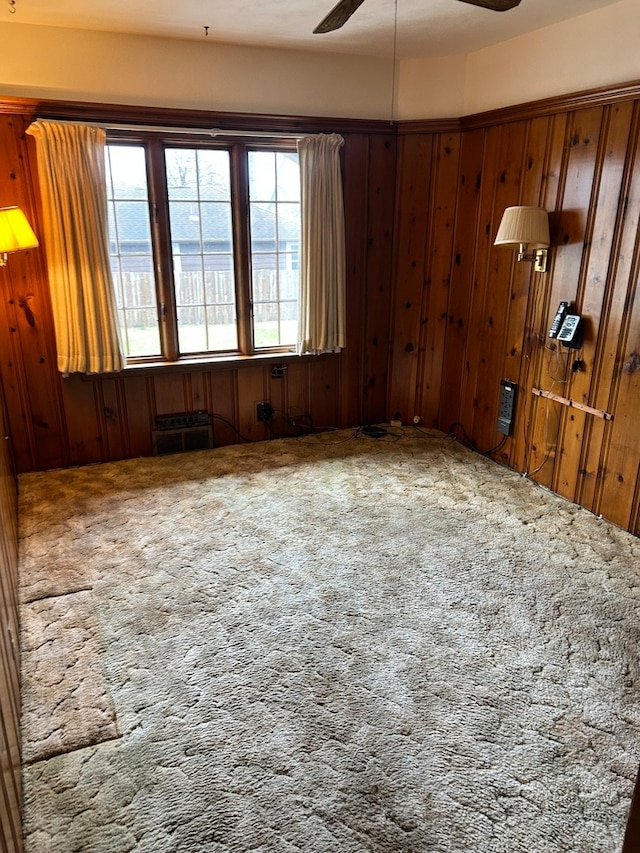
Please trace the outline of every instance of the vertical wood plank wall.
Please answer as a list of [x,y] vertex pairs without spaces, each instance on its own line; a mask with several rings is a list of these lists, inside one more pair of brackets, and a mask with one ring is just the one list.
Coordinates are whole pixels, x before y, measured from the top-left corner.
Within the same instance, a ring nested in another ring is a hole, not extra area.
[[[214,420],[214,441],[217,446],[239,441],[238,433],[250,439],[264,439],[273,434],[298,434],[286,418],[310,417],[316,428],[348,426],[384,420],[386,412],[396,147],[395,133],[385,129],[372,133],[344,132],[344,191],[347,216],[347,346],[341,354],[281,361],[288,367],[283,378],[271,378],[273,361],[250,361],[122,374],[115,378],[61,377],[56,370],[53,328],[45,264],[45,247],[11,256],[8,266],[0,269],[0,375],[4,382],[18,472],[45,469],[152,454],[151,433],[156,415],[205,409],[229,421]],[[40,217],[35,156],[32,139],[24,133],[34,114],[3,113],[0,107],[0,206],[21,205],[38,231]],[[256,403],[268,399],[277,410],[271,432],[256,420]],[[28,306],[35,323],[29,324]]]
[[[150,454],[153,421],[156,414],[204,408],[231,422],[214,421],[215,444],[238,441],[236,430],[251,439],[268,437],[265,427],[256,423],[255,402],[268,398],[278,411],[273,431],[286,432],[286,416],[310,415],[316,427],[352,426],[398,416],[408,423],[417,414],[426,425],[467,434],[479,450],[493,448],[501,438],[496,429],[501,377],[519,384],[514,430],[494,458],[635,533],[640,533],[640,433],[633,418],[640,409],[640,240],[639,86],[632,86],[512,108],[450,122],[403,123],[396,132],[345,132],[344,163],[348,266],[348,347],[339,355],[289,361],[284,379],[273,379],[270,363],[247,362],[97,379],[61,378],[55,369],[55,351],[43,248],[13,256],[8,267],[0,269],[0,366],[19,472]],[[38,226],[40,210],[33,149],[23,132],[31,114],[0,114],[0,205],[20,203]],[[542,205],[551,212],[552,246],[548,273],[536,274],[529,263],[516,263],[513,252],[492,247],[503,208],[515,204]],[[559,300],[572,301],[585,320],[584,348],[576,353],[548,340],[547,331]],[[534,387],[611,413],[611,422],[534,395]],[[30,308],[36,323],[30,326],[25,305]]]
[[[637,86],[627,91],[561,99],[463,119],[459,132],[434,132],[409,122],[401,130],[398,145],[394,317],[393,321],[388,416],[410,421],[415,414],[428,426],[467,435],[479,450],[492,449],[501,438],[496,429],[501,378],[517,382],[519,388],[514,431],[494,458],[636,534],[640,534],[640,290],[637,283],[640,272],[640,97]],[[492,246],[504,207],[519,204],[542,206],[549,210],[552,234],[548,273],[535,274],[530,263],[516,263],[514,252]],[[560,300],[570,301],[585,320],[583,349],[570,350],[548,338],[548,330]],[[610,421],[532,394],[535,387],[612,414]]]
[[[154,415],[205,408],[230,422],[214,421],[216,445],[238,441],[236,430],[251,439],[269,437],[255,417],[255,402],[268,398],[277,410],[274,432],[286,432],[288,416],[310,415],[316,427],[349,426],[398,417],[409,423],[416,414],[429,426],[466,433],[478,450],[493,448],[500,438],[496,428],[501,377],[519,384],[514,432],[495,455],[499,461],[640,536],[640,230],[640,87],[631,87],[549,101],[447,123],[406,123],[389,133],[346,132],[344,154],[348,292],[347,305],[348,346],[340,355],[288,360],[285,378],[271,378],[271,363],[248,362],[128,373],[114,378],[61,377],[57,370],[44,247],[12,256],[0,273],[0,376],[18,472],[150,455]],[[0,453],[0,797],[0,849],[20,850],[19,667],[17,644],[17,531],[15,481],[6,441]],[[34,114],[0,111],[0,206],[19,204],[39,231],[40,207],[32,142],[23,132]],[[539,275],[510,252],[492,247],[503,208],[516,204],[541,205],[551,212],[552,238],[549,272]],[[582,350],[570,351],[548,339],[547,332],[559,300],[572,301],[586,323]],[[535,387],[610,413],[609,421],[532,394]]]
[[4,401],[0,384],[0,850],[10,853],[19,853],[22,849],[21,811],[22,799],[20,752],[20,678],[17,581],[17,497],[16,484],[8,441],[6,437]]

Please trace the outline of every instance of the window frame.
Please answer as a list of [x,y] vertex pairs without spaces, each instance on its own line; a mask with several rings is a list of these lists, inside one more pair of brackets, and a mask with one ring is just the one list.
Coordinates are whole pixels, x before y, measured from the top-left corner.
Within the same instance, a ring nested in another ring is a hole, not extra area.
[[[285,138],[275,137],[254,138],[249,132],[245,137],[242,133],[215,138],[205,132],[162,131],[118,129],[107,130],[106,145],[135,145],[144,147],[145,157],[152,250],[161,354],[150,356],[126,356],[126,369],[167,365],[281,358],[296,354],[296,344],[255,347],[250,220],[249,177],[249,151],[297,152],[295,136]],[[236,311],[238,347],[232,350],[206,351],[181,354],[179,347],[175,283],[173,261],[165,151],[169,148],[227,150],[230,158],[231,204]]]

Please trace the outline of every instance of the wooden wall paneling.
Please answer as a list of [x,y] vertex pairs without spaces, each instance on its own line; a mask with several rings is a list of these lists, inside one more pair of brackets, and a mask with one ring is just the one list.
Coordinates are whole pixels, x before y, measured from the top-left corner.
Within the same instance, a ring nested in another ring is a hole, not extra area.
[[622,853],[635,853],[640,847],[640,772],[639,770],[636,780],[629,812],[627,822],[623,844]]
[[394,315],[392,327],[389,410],[391,418],[399,418],[410,423],[415,414],[420,332],[420,307],[425,275],[425,237],[429,220],[429,210],[433,139],[432,135],[404,135],[399,142],[398,174],[396,198],[394,290]]
[[[0,530],[2,531],[4,544],[7,550],[7,558],[9,562],[17,564],[18,556],[18,495],[16,486],[15,473],[11,451],[11,440],[7,432],[6,409],[4,411],[0,410],[0,450],[0,508],[2,506]],[[14,578],[14,596],[17,604],[18,598],[18,589],[17,578]],[[0,397],[0,407],[2,402]]]
[[[309,369],[308,362],[300,360],[290,360],[287,365],[286,405],[287,417],[299,423],[311,425],[311,405],[309,385]],[[294,435],[298,434],[298,427],[294,427],[289,431]]]
[[154,415],[177,413],[187,411],[188,403],[187,373],[181,372],[175,373],[162,373],[154,374],[153,379],[154,404]]
[[431,189],[429,235],[427,239],[426,273],[422,294],[420,317],[421,326],[419,348],[419,366],[417,379],[416,412],[428,427],[437,427],[439,418],[440,388],[444,355],[444,345],[447,326],[452,264],[454,226],[456,213],[456,192],[459,168],[460,148],[460,133],[438,134],[434,141]]
[[[64,428],[60,402],[60,388],[61,378],[58,372],[54,345],[49,345],[47,332],[43,325],[43,294],[39,293],[29,304],[33,306],[35,325],[31,327],[22,311],[18,312],[17,330],[21,357],[24,367],[20,374],[26,382],[25,396],[28,400],[33,441],[32,456],[36,466],[41,469],[62,467],[69,463],[69,456],[66,445],[66,433]],[[14,298],[19,302],[32,293],[34,278],[24,276],[24,286],[14,291]],[[31,259],[11,257],[10,263],[15,267],[20,261],[31,265]]]
[[8,680],[12,688],[10,697],[15,716],[15,720],[19,722],[20,712],[19,690],[20,686],[19,606],[18,581],[18,505],[17,488],[10,450],[10,442],[6,435],[6,413],[3,397],[0,393],[0,435],[2,442],[0,449],[0,561],[2,565],[0,569],[0,587],[2,618],[0,624],[6,662],[5,671],[9,673]]
[[186,392],[188,407],[187,411],[210,410],[209,388],[204,371],[199,370],[190,372],[187,376],[187,387]]
[[96,390],[98,397],[97,404],[99,409],[98,414],[102,422],[101,431],[105,445],[104,455],[105,459],[114,460],[130,457],[128,437],[128,427],[125,419],[126,408],[123,404],[124,391],[123,386],[124,379],[118,378],[105,378],[96,382]]
[[[559,200],[561,211],[562,244],[557,248],[553,276],[559,276],[565,285],[565,299],[580,309],[594,225],[593,206],[597,198],[598,166],[601,155],[600,139],[604,114],[603,108],[574,113],[568,146],[566,175],[563,195]],[[575,494],[577,466],[575,460],[581,453],[583,419],[575,411],[561,405],[559,417],[559,444],[556,450],[551,488],[563,496],[573,500]],[[563,378],[552,382],[555,391],[565,397],[569,392],[571,353],[558,342],[556,346],[557,357],[554,374],[548,370],[546,374]]]
[[17,583],[17,561],[11,557],[13,548],[6,538],[6,518],[14,513],[12,505],[8,507],[3,503],[1,507],[2,521],[0,548],[0,762],[0,840],[8,851],[22,850],[21,825],[22,799],[20,742],[20,684],[19,675],[20,667],[17,623],[18,619],[17,604],[12,589]]
[[[17,531],[17,493],[9,442],[2,437],[0,444],[0,846],[11,853],[21,853],[23,848],[21,823],[22,799],[20,732],[20,672],[18,600],[17,593],[18,552]],[[0,382],[0,438],[7,434],[4,393]]]
[[606,424],[607,450],[600,475],[603,481],[595,511],[624,528],[636,533],[640,533],[637,515],[640,498],[640,466],[638,460],[638,415],[640,407],[640,291],[636,286],[634,303],[631,309],[631,318],[635,332],[627,337],[628,345],[625,350],[627,361],[618,365],[619,370],[614,421]]
[[[497,419],[501,389],[500,380],[503,376],[509,319],[513,302],[513,284],[529,272],[514,262],[514,252],[492,246],[505,207],[527,201],[522,191],[523,174],[526,170],[523,161],[527,131],[526,123],[519,122],[506,125],[500,135],[498,154],[498,170],[493,176],[494,187],[491,216],[485,219],[482,254],[488,256],[486,286],[482,309],[477,360],[477,372],[474,396],[474,418],[472,434],[477,446],[483,450],[495,447],[504,439],[497,429]],[[506,378],[517,379],[517,373]],[[490,173],[487,177],[487,187],[491,177]],[[520,283],[520,288],[528,288]]]
[[629,528],[631,532],[640,537],[640,464],[638,467],[638,472],[636,482],[636,489],[631,516],[633,520]]
[[616,261],[612,275],[612,291],[608,306],[607,336],[603,346],[603,357],[594,396],[594,405],[615,413],[613,422],[604,425],[605,438],[603,454],[598,466],[597,485],[593,509],[623,527],[636,531],[635,514],[639,487],[638,436],[637,419],[640,406],[640,255],[640,102],[636,102],[627,163],[628,180],[624,189],[621,217],[620,239],[615,248]]
[[[550,295],[547,321],[550,325],[560,299],[573,302],[580,299],[584,271],[583,266],[585,241],[590,234],[590,218],[588,214],[592,197],[602,113],[601,109],[595,108],[572,114],[567,124],[557,201],[556,214],[553,218],[553,228],[550,279],[549,283]],[[562,464],[565,413],[561,404],[544,402],[536,405],[536,417],[531,433],[530,471],[536,471],[535,480],[556,490]],[[569,368],[567,350],[556,341],[550,341],[539,363],[536,386],[565,396]]]
[[346,345],[341,360],[341,385],[342,399],[341,406],[347,423],[356,424],[362,421],[362,390],[364,383],[364,339],[361,333],[366,317],[367,306],[365,301],[366,291],[363,284],[366,280],[367,260],[367,246],[366,241],[368,212],[371,201],[368,197],[369,147],[368,138],[361,134],[350,134],[345,137],[344,161],[344,197],[345,209],[351,212],[345,221],[346,279]]
[[[529,400],[532,413],[528,423],[528,433],[526,439],[526,464],[521,469],[541,485],[550,488],[560,437],[562,405],[556,401],[531,395],[533,399]],[[557,378],[533,382],[532,387],[551,385],[556,393],[562,396],[564,387],[557,384],[564,381],[564,361],[560,367],[555,354],[559,349],[558,345],[552,343],[546,350],[543,343],[539,346],[543,352],[543,357],[540,361],[540,375]],[[531,390],[524,390],[525,395],[531,394]]]
[[126,440],[129,454],[131,458],[151,455],[152,449],[151,432],[153,428],[152,385],[153,380],[149,377],[135,375],[125,375],[122,380],[121,415],[126,427]]
[[[5,819],[11,836],[14,840],[20,837],[21,808],[22,804],[21,778],[20,703],[20,686],[17,676],[19,664],[12,655],[10,638],[4,624],[0,633],[0,776],[2,780],[0,796],[6,807],[5,816],[2,822],[2,831],[5,830]],[[3,601],[0,611],[0,618],[4,619],[6,608]]]
[[[598,171],[598,194],[592,209],[594,218],[591,243],[581,302],[581,310],[586,326],[584,350],[578,354],[591,369],[569,372],[568,397],[593,405],[602,372],[608,373],[610,387],[613,351],[606,344],[610,333],[618,337],[619,329],[613,330],[609,328],[609,315],[613,285],[613,270],[621,233],[622,210],[624,206],[623,187],[626,177],[626,159],[633,105],[628,103],[605,107]],[[590,509],[594,506],[606,425],[603,420],[580,412],[576,421],[580,424],[583,437],[580,455],[574,454],[574,486],[573,499]],[[577,354],[570,353],[569,363]]]
[[[544,151],[536,152],[536,144],[543,146],[543,139],[532,129],[529,135],[529,156],[537,158],[543,153],[544,159],[540,203],[550,214],[551,247],[548,257],[548,268],[546,273],[534,275],[524,335],[522,367],[520,378],[520,395],[516,417],[515,447],[512,451],[510,463],[516,470],[535,473],[539,481],[552,472],[559,425],[559,408],[557,403],[532,395],[531,389],[538,386],[542,367],[553,354],[549,349],[548,330],[563,292],[564,283],[554,276],[556,234],[555,230],[559,191],[564,184],[566,169],[565,150],[567,115],[550,116]],[[550,441],[540,445],[531,440],[536,434],[536,420],[540,418],[543,426],[537,435],[550,436]]]
[[343,421],[348,427],[357,423],[379,423],[387,418],[387,404],[392,286],[392,258],[396,175],[395,170],[397,146],[395,136],[389,135],[370,137],[369,155],[368,214],[366,271],[364,277],[364,312],[360,320],[363,361],[362,416],[356,421],[348,419],[347,410],[343,408]]
[[[463,131],[447,327],[442,359],[438,423],[446,431],[454,420],[461,421],[479,448],[487,447],[495,433],[495,419],[500,376],[518,380],[521,395],[516,414],[516,431],[500,459],[566,496],[636,531],[640,514],[640,478],[637,430],[633,425],[639,404],[635,382],[640,337],[635,299],[640,263],[637,259],[639,216],[628,150],[636,157],[636,115],[640,102],[636,95],[604,105],[595,101],[552,114],[535,113],[517,121],[505,115],[503,121]],[[551,211],[552,239],[548,274],[533,274],[525,263],[506,270],[490,242],[504,205],[517,203],[540,204]],[[584,371],[571,371],[576,353],[548,339],[548,328],[560,299],[567,299],[592,318],[591,337],[584,340]],[[410,400],[415,390],[427,392],[429,366],[427,349],[419,354],[417,379],[407,370],[391,370],[390,401]],[[532,395],[531,387],[541,387],[614,413],[614,422],[607,422]],[[405,166],[402,147],[398,159],[397,223],[401,222],[404,189],[422,174]],[[396,257],[397,287],[394,302],[394,336],[402,327],[398,319],[416,285],[403,291],[401,256]],[[440,241],[439,229],[424,233],[424,250],[430,258],[430,246]],[[428,296],[421,320],[429,320],[433,312]],[[523,158],[520,180],[517,175],[517,157]],[[474,172],[476,179],[474,188],[465,178]],[[397,360],[399,346],[396,339],[392,357]],[[439,179],[434,167],[431,186]],[[399,253],[403,238],[400,234],[396,244]]]
[[5,736],[4,745],[0,745],[0,754],[4,757],[0,761],[5,771],[14,775],[18,795],[16,799],[20,800],[21,779],[20,774],[21,761],[20,748],[20,718],[21,714],[19,632],[17,622],[17,607],[12,598],[9,587],[11,580],[10,576],[16,574],[16,567],[9,559],[5,548],[0,545],[0,667],[2,686],[0,693],[0,700],[4,722]]
[[[458,184],[449,194],[440,147],[451,129],[420,126],[401,134],[395,151],[395,135],[345,127],[345,196],[350,257],[349,324],[355,335],[355,349],[299,365],[275,384],[267,367],[220,365],[192,372],[123,375],[116,380],[61,379],[57,372],[43,249],[15,256],[0,277],[3,294],[0,324],[17,332],[0,335],[0,372],[5,382],[20,471],[150,452],[150,430],[155,412],[199,409],[198,396],[204,393],[207,406],[240,427],[242,418],[256,438],[255,401],[270,398],[287,408],[301,401],[318,426],[347,425],[350,420],[376,421],[381,410],[410,419],[417,412],[445,429],[460,419],[481,449],[493,442],[500,377],[516,373],[528,407],[518,406],[514,439],[506,444],[503,460],[573,499],[609,513],[637,530],[639,510],[637,447],[633,429],[637,328],[635,247],[632,218],[636,164],[620,171],[621,151],[635,151],[629,108],[640,100],[637,89],[626,94],[559,101],[529,112],[518,109],[462,123]],[[537,187],[541,204],[553,212],[550,272],[529,283],[523,266],[507,270],[506,253],[491,246],[503,203],[528,202]],[[38,227],[40,212],[33,144],[22,132],[27,119],[15,114],[0,118],[0,164],[7,180],[0,183],[0,203],[13,203],[15,193]],[[566,351],[547,349],[546,329],[559,299],[577,300],[595,318],[585,372],[573,376]],[[584,430],[572,411],[530,395],[532,385],[605,402],[616,416],[610,425],[583,416]],[[443,275],[447,239],[443,203],[455,210],[446,329],[433,329],[444,301],[444,287],[437,298],[434,283]],[[30,327],[14,296],[30,296],[37,325]],[[216,441],[238,441],[232,428],[216,422]],[[394,258],[389,259],[391,205],[384,202],[394,191]],[[384,352],[389,316],[393,332],[388,369]],[[120,424],[104,416],[118,405]],[[521,184],[515,179],[517,157],[521,156]],[[394,288],[383,291],[391,268]],[[624,498],[615,502],[616,482]]]
[[[6,547],[4,528],[0,545],[0,753],[0,839],[7,850],[17,851],[22,849],[21,826],[22,797],[20,739],[20,696],[18,635],[17,628],[17,606],[10,589],[17,573],[17,563],[8,556],[12,548]],[[2,513],[6,518],[6,507],[2,505]]]
[[271,365],[265,365],[264,368],[266,375],[265,379],[268,383],[269,387],[269,398],[275,410],[269,431],[270,437],[285,437],[290,434],[288,423],[288,415],[287,411],[288,403],[287,384],[288,386],[288,372],[281,376],[273,376]]
[[[141,373],[126,373],[117,379],[83,381],[75,377],[61,378],[56,370],[54,337],[44,252],[44,248],[18,255],[10,268],[18,283],[9,289],[7,272],[0,274],[7,296],[0,311],[1,328],[16,328],[15,336],[0,334],[0,371],[8,389],[12,429],[19,438],[18,455],[20,470],[41,469],[151,453],[150,431],[155,414],[201,408],[200,395],[210,393],[206,404],[240,428],[240,410],[253,438],[268,438],[269,432],[254,422],[254,375],[232,363],[189,372],[150,371],[143,383]],[[324,364],[314,375],[328,374],[317,384],[323,395],[316,407],[323,421],[348,425],[362,421],[366,383],[369,379],[369,416],[384,417],[386,408],[392,226],[394,215],[395,161],[395,128],[381,133],[380,123],[344,122],[345,191],[349,266],[348,344],[338,364],[339,377]],[[34,142],[23,130],[32,119],[35,104],[25,102],[23,114],[15,103],[0,118],[0,166],[8,179],[0,183],[0,204],[21,203],[37,230],[41,215]],[[272,393],[284,401],[299,397],[298,389],[290,389],[289,379],[274,387],[269,371],[257,397],[264,400]],[[28,326],[13,293],[31,298],[37,324]],[[215,439],[225,443],[238,440],[232,428],[218,421]],[[311,414],[311,370],[304,372],[305,414]],[[326,398],[328,384],[339,398],[329,403]],[[223,407],[213,406],[214,387],[217,405],[224,387]]]
[[[483,450],[496,445],[496,434],[492,414],[496,407],[498,389],[493,387],[496,383],[496,332],[498,315],[504,318],[503,309],[499,304],[505,300],[505,283],[510,275],[513,262],[512,253],[494,250],[493,243],[500,218],[505,206],[517,197],[520,177],[521,147],[509,150],[507,140],[512,138],[512,130],[501,127],[488,129],[485,141],[482,171],[484,188],[478,209],[478,221],[476,229],[476,248],[469,316],[469,332],[465,352],[465,369],[460,386],[460,421],[474,444]],[[523,140],[523,127],[518,123],[516,139]],[[502,160],[501,153],[508,161]]]
[[10,703],[15,713],[15,717],[19,720],[20,710],[19,694],[20,686],[19,609],[17,583],[17,560],[12,555],[9,535],[7,531],[8,527],[5,519],[14,510],[3,506],[2,535],[2,541],[0,545],[0,558],[4,567],[0,574],[0,594],[2,614],[1,632],[2,640],[0,644],[5,664],[5,671],[9,673],[9,680],[12,691],[10,698]]
[[460,376],[457,391],[459,398],[457,420],[469,436],[473,437],[476,385],[478,377],[481,343],[482,320],[487,283],[489,257],[488,234],[493,215],[493,197],[495,176],[498,168],[498,148],[501,128],[490,128],[485,134],[481,172],[483,186],[476,212],[477,219],[473,226],[474,256],[470,282],[466,285],[469,289],[466,323],[467,327],[463,353],[463,362],[464,368]]
[[257,422],[256,403],[270,401],[270,391],[269,382],[266,378],[265,368],[261,365],[247,367],[243,367],[237,371],[238,428],[242,435],[253,440],[260,440],[269,438],[269,430],[264,424]]
[[[0,839],[10,842],[6,846],[11,850],[19,850],[21,845],[22,785],[21,775],[20,720],[20,701],[19,684],[14,676],[17,672],[16,665],[10,654],[7,631],[3,629],[0,635],[0,803],[4,808],[0,810],[0,835]],[[0,616],[4,617],[4,606],[0,612]]]
[[341,355],[328,355],[320,359],[309,362],[309,380],[310,386],[309,395],[312,402],[312,415],[316,430],[336,428],[343,425],[339,407],[340,397],[339,390],[340,374],[339,363]]
[[61,385],[63,405],[67,430],[69,455],[71,464],[80,465],[106,461],[104,440],[95,385],[95,380],[85,379],[79,374],[73,374],[62,379]]
[[479,221],[479,208],[484,185],[483,165],[486,131],[475,130],[463,134],[460,155],[460,169],[457,187],[458,198],[453,247],[453,261],[449,294],[449,302],[440,399],[439,428],[447,433],[454,423],[461,420],[461,406],[462,396],[459,392],[468,371],[466,355],[470,332],[469,321],[476,271],[476,256]]
[[[495,457],[508,464],[521,452],[529,412],[532,401],[530,368],[532,353],[538,345],[538,338],[532,325],[535,321],[536,307],[545,289],[545,274],[535,273],[532,263],[527,262],[513,263],[509,297],[510,303],[504,343],[504,354],[501,373],[501,377],[518,383],[518,389],[512,435]],[[519,204],[542,205],[545,168],[547,164],[547,149],[551,120],[547,116],[527,122],[522,155],[522,165]]]
[[[211,371],[198,369],[191,371],[185,375],[185,393],[187,405],[186,411],[194,412],[199,411],[207,411],[210,415],[214,411],[212,395]],[[222,426],[221,436],[225,435],[230,428],[221,421],[211,418],[211,425],[213,429],[213,441],[215,447],[220,443],[230,444],[235,442],[233,438],[227,438],[221,442],[216,442],[216,430]]]
[[0,270],[0,283],[2,287],[2,316],[0,320],[6,333],[0,335],[0,376],[4,388],[8,412],[8,423],[14,439],[12,444],[16,470],[21,471],[30,470],[37,466],[37,460],[34,460],[35,446],[27,389],[17,332],[16,308],[9,282],[10,268],[7,266]]
[[[5,683],[12,689],[9,695],[14,711],[14,723],[17,731],[20,718],[20,644],[19,621],[18,564],[18,493],[11,448],[3,390],[0,382],[0,578],[0,588],[2,596],[0,604],[0,632],[7,649],[7,658],[9,665],[5,669]],[[19,752],[14,757],[19,768]]]
[[[572,372],[569,387],[570,396],[594,406],[600,401],[604,410],[613,403],[614,373],[622,323],[620,311],[627,297],[628,282],[621,282],[616,273],[621,242],[624,234],[626,201],[631,177],[629,151],[632,122],[635,136],[637,128],[633,103],[627,102],[605,108],[607,132],[602,139],[602,160],[592,242],[581,312],[587,325],[584,355],[585,364],[589,362],[589,355],[593,352],[591,370]],[[577,468],[575,500],[591,510],[595,509],[603,472],[601,467],[609,428],[606,421],[586,414],[582,452]]]
[[[24,433],[24,423],[16,422],[13,393],[10,398],[11,426],[16,436],[24,436],[30,439],[29,454],[24,451],[22,437],[17,448],[18,471],[34,468],[61,467],[69,462],[63,425],[59,394],[59,375],[57,371],[49,289],[47,285],[44,250],[40,248],[12,255],[2,275],[6,283],[6,296],[12,307],[11,316],[7,318],[11,332],[18,340],[13,342],[12,383],[20,383],[18,394],[23,406],[27,403],[28,430]],[[35,166],[35,149],[28,144],[24,130],[27,124],[22,116],[0,116],[0,162],[5,180],[0,181],[0,206],[20,205],[37,234],[41,232],[39,210],[36,197],[37,181]],[[5,360],[5,376],[9,363]]]
[[[485,300],[487,291],[491,248],[489,240],[493,215],[493,207],[496,178],[499,166],[498,153],[502,129],[498,127],[488,129],[485,134],[481,171],[482,175],[482,190],[476,210],[477,218],[473,228],[474,256],[469,287],[468,311],[466,320],[467,330],[463,354],[464,366],[458,385],[459,403],[458,420],[468,436],[477,441],[474,431],[477,401],[476,394],[484,337],[483,320],[485,312]],[[488,382],[488,377],[483,376],[483,380]]]
[[[1,621],[0,640],[0,668],[5,674],[5,682],[7,686],[7,693],[2,697],[3,705],[3,714],[11,726],[16,727],[20,718],[20,666],[18,612],[18,606],[13,593],[16,571],[10,560],[7,549],[3,543],[0,547],[0,562],[2,566],[0,573],[0,617]],[[12,756],[19,766],[20,757],[18,751]],[[14,739],[17,745],[17,731]]]
[[[9,853],[23,851],[21,819],[21,799],[18,799],[19,776],[16,784],[16,776],[11,765],[10,749],[5,752],[5,744],[11,744],[13,735],[12,728],[7,725],[9,718],[5,716],[4,702],[0,701],[0,747],[2,751],[0,758],[0,840],[1,848]],[[5,695],[4,671],[0,669],[0,697]]]
[[215,370],[207,374],[209,388],[210,412],[224,418],[229,424],[220,419],[213,418],[214,446],[223,446],[237,443],[242,440],[232,426],[238,423],[237,404],[237,376],[238,370]]

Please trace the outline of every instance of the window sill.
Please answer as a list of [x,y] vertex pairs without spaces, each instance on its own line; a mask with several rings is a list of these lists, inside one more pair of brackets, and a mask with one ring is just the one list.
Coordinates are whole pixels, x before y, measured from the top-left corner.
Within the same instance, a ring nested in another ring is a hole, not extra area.
[[227,355],[218,357],[204,356],[190,358],[184,357],[175,362],[162,361],[134,362],[127,365],[121,373],[111,376],[122,376],[143,375],[151,373],[172,373],[198,371],[213,371],[246,368],[269,365],[274,367],[294,362],[305,362],[323,360],[334,354],[311,355],[299,355],[293,352],[278,352],[259,355]]

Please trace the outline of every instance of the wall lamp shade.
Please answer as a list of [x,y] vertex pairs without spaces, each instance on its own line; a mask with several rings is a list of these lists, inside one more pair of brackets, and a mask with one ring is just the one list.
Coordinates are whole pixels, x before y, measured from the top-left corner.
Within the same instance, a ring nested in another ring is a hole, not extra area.
[[7,253],[38,247],[39,243],[24,214],[20,208],[14,206],[0,209],[0,266],[5,266],[7,262]]
[[547,251],[550,241],[548,212],[542,208],[526,206],[514,206],[505,209],[495,240],[493,245],[502,246],[518,250],[518,261],[526,260],[535,262],[535,270],[539,272],[546,272]]

